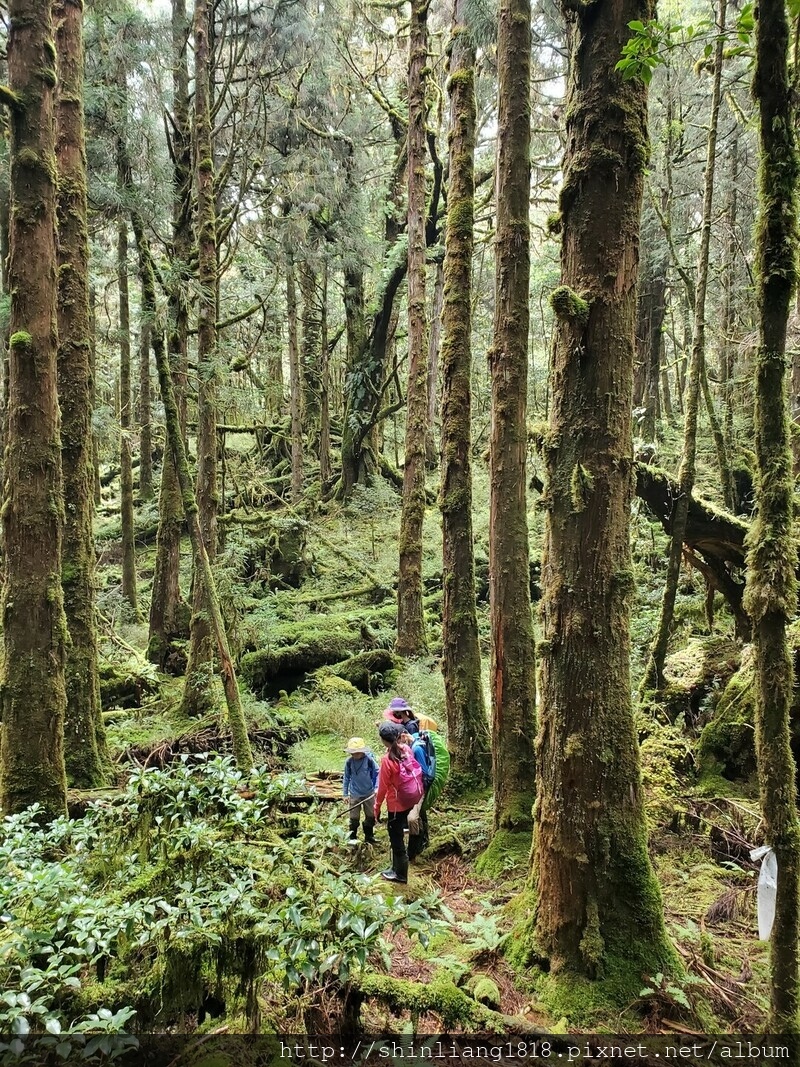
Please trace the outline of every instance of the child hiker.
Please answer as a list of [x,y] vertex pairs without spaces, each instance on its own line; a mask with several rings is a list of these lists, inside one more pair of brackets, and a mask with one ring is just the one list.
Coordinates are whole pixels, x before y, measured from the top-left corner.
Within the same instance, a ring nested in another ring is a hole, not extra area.
[[382,805],[385,799],[388,813],[387,824],[391,850],[392,866],[380,874],[386,880],[403,884],[407,882],[409,861],[404,838],[408,814],[424,794],[421,768],[406,745],[401,745],[399,739],[406,730],[398,724],[387,721],[379,725],[379,736],[387,749],[381,761],[374,809],[375,819],[379,820]]
[[349,825],[351,842],[357,842],[361,811],[364,811],[364,837],[368,844],[376,844],[373,833],[375,822],[374,813],[375,791],[378,778],[378,766],[374,757],[367,747],[363,738],[353,736],[344,750],[349,754],[344,767],[343,794],[344,800],[349,803]]

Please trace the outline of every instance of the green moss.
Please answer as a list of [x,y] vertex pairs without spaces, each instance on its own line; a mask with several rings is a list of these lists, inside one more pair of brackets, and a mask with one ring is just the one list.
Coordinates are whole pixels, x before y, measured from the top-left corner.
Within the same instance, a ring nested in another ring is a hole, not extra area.
[[577,463],[573,469],[570,481],[570,495],[574,512],[582,512],[585,508],[594,486],[594,476],[583,464]]
[[9,343],[10,347],[27,348],[33,346],[33,339],[31,334],[23,330],[19,330],[12,334],[9,339]]
[[499,989],[495,981],[484,975],[480,975],[477,979],[471,991],[473,997],[477,1002],[495,1010],[499,1010],[501,1005],[501,997]]
[[511,871],[527,871],[532,841],[532,836],[530,832],[501,829],[494,833],[489,844],[476,862],[476,873],[491,879],[501,879]]
[[600,931],[599,913],[596,901],[592,900],[587,907],[587,919],[584,934],[580,943],[580,951],[590,974],[597,976],[602,976],[604,967],[604,956],[605,944]]
[[590,303],[572,290],[569,286],[563,285],[555,289],[550,296],[550,302],[556,315],[561,318],[574,321],[581,325],[587,321],[590,309]]
[[709,779],[719,776],[735,780],[746,780],[752,777],[756,770],[754,727],[754,708],[755,696],[752,661],[748,655],[741,667],[729,681],[719,701],[714,719],[703,728],[698,744],[697,757],[700,780],[707,785]]
[[546,227],[547,231],[550,235],[557,236],[562,232],[563,224],[563,219],[560,212],[554,212],[549,214],[546,221]]

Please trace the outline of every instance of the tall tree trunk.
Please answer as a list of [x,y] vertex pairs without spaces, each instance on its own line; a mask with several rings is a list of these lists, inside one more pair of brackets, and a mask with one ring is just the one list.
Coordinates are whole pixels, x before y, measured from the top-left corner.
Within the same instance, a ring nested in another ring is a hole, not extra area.
[[713,438],[719,471],[724,503],[727,510],[734,512],[736,508],[736,497],[734,481],[723,431],[716,410],[708,378],[707,368],[704,360],[701,369],[701,386],[704,402],[708,416]]
[[328,272],[327,261],[323,261],[321,273],[320,306],[320,441],[319,445],[320,477],[323,486],[331,479],[331,437],[330,414],[330,358],[327,309],[328,293]]
[[302,351],[301,358],[302,414],[303,429],[314,453],[318,453],[320,432],[321,384],[321,314],[318,273],[309,263],[303,263],[298,270],[299,285],[302,298]]
[[674,960],[664,928],[659,887],[649,861],[637,739],[630,692],[630,601],[634,588],[629,533],[632,488],[631,416],[640,206],[648,151],[646,87],[638,80],[623,81],[615,69],[633,19],[647,21],[653,11],[648,0],[599,0],[589,8],[562,0],[568,14],[572,70],[567,102],[567,147],[560,204],[562,224],[561,285],[551,296],[558,323],[553,365],[553,397],[547,439],[547,507],[542,572],[544,639],[542,645],[535,874],[537,882],[536,939],[555,973],[563,969],[592,978],[629,976],[623,996],[637,994],[642,975],[665,970]]
[[[90,378],[92,391],[91,398],[92,411],[95,407],[97,398],[96,355],[97,342],[96,335],[96,291],[92,285],[89,290],[89,327],[90,349]],[[100,477],[99,443],[97,434],[92,430],[93,497],[95,506],[100,506],[102,499],[102,487]]]
[[719,0],[717,24],[718,31],[714,53],[714,70],[707,145],[700,246],[694,295],[694,314],[686,400],[683,449],[678,478],[681,494],[676,502],[666,580],[657,632],[654,639],[641,687],[642,693],[649,689],[662,689],[664,680],[663,672],[674,611],[690,497],[694,486],[696,463],[696,449],[699,397],[705,354],[705,316],[716,155],[717,132],[720,102],[727,0]]
[[122,595],[138,617],[138,610],[134,522],[131,434],[131,351],[128,261],[128,222],[123,219],[118,223],[117,246],[117,270],[119,301],[119,332],[120,354],[119,399],[120,423],[120,500],[122,539]]
[[667,259],[659,257],[652,264],[646,280],[646,291],[639,294],[640,316],[640,326],[636,333],[643,367],[643,388],[640,402],[644,408],[641,430],[641,436],[646,442],[655,441],[657,421],[660,416],[659,397],[661,351],[663,326],[666,313]]
[[754,92],[759,106],[761,158],[759,182],[760,200],[756,264],[760,335],[755,378],[756,401],[755,424],[758,467],[757,516],[750,537],[746,605],[752,619],[756,674],[756,749],[766,841],[774,848],[778,866],[776,913],[771,939],[770,1005],[769,1032],[797,1035],[800,970],[800,833],[796,805],[796,769],[790,746],[790,717],[794,699],[793,645],[787,638],[787,625],[794,619],[797,601],[793,485],[786,389],[786,336],[792,291],[797,281],[796,189],[800,173],[795,136],[796,119],[787,72],[788,30],[784,0],[760,0],[756,25],[756,62]]
[[[216,555],[218,494],[217,479],[216,353],[217,341],[216,321],[217,315],[217,239],[210,92],[212,58],[209,47],[209,8],[207,0],[195,0],[193,25],[195,65],[194,122],[195,142],[196,236],[199,286],[197,360],[198,369],[197,430],[197,500],[199,521],[208,560],[213,561]],[[186,714],[199,716],[213,708],[214,640],[205,607],[206,592],[197,574],[199,562],[196,558],[188,659],[182,706]]]
[[425,441],[427,420],[428,378],[425,273],[425,201],[426,191],[425,170],[426,148],[425,119],[425,94],[428,42],[427,23],[429,0],[412,0],[409,45],[408,91],[408,337],[409,354],[404,469],[399,550],[397,652],[410,657],[425,652],[426,644],[422,596],[422,536],[425,508]]
[[2,750],[0,754],[0,799],[7,814],[38,803],[44,818],[66,814],[66,785],[63,744],[66,628],[61,583],[63,497],[57,377],[57,256],[56,252],[55,55],[50,0],[10,0],[8,54],[10,109],[10,255],[7,274],[11,293],[9,356],[9,392],[4,502],[2,510],[5,562],[3,609],[4,674],[2,688]]
[[355,395],[354,378],[360,375],[360,362],[366,350],[365,298],[363,268],[350,264],[344,267],[343,286],[346,332],[346,356],[344,389],[345,403],[342,432],[342,496],[347,499],[355,483],[365,484],[376,468],[375,458],[368,455],[363,446],[361,408],[354,404]]
[[475,595],[472,519],[471,425],[471,279],[474,238],[474,160],[476,136],[475,65],[476,54],[465,11],[467,0],[456,0],[450,58],[449,192],[443,269],[442,346],[441,506],[443,529],[443,602],[442,625],[443,662],[449,743],[453,775],[481,786],[491,781],[491,744],[483,693]]
[[95,552],[92,527],[93,511],[93,439],[91,421],[93,397],[89,304],[86,169],[83,103],[83,3],[58,0],[52,5],[56,36],[58,84],[56,149],[59,180],[57,200],[58,250],[58,386],[61,415],[61,447],[65,508],[62,551],[61,579],[69,636],[65,680],[67,697],[64,732],[66,770],[73,785],[89,789],[106,781],[109,762],[100,701],[94,584]]
[[[0,487],[4,482],[4,473],[5,451],[7,436],[8,391],[9,381],[9,361],[8,350],[9,330],[7,322],[0,338],[2,349],[2,386],[0,390]],[[10,292],[8,274],[10,209],[10,190],[0,197],[0,275],[3,295],[10,298]]]
[[142,502],[152,500],[154,494],[153,483],[151,407],[150,354],[152,324],[142,316],[140,320],[139,355],[139,380],[138,417],[140,436],[139,498]]
[[291,499],[293,504],[297,504],[302,497],[304,474],[302,418],[302,399],[299,345],[298,341],[297,300],[294,264],[289,260],[286,269],[286,300],[289,356],[291,435]]
[[[212,569],[205,546],[194,488],[192,484],[167,351],[161,331],[156,328],[153,334],[153,348],[165,416],[167,444],[171,451],[180,486],[181,496],[195,560],[198,564],[198,579],[206,594],[206,608],[216,643],[232,739],[233,756],[240,770],[247,773],[253,768],[253,759],[234,666],[229,646]],[[155,280],[151,254],[145,237],[143,220],[135,209],[132,213],[132,222],[136,239],[143,290],[144,312],[156,323]]]
[[425,446],[426,454],[426,468],[434,471],[438,463],[435,429],[437,408],[439,401],[439,367],[444,291],[444,267],[443,258],[437,259],[434,285],[428,348],[428,407]]
[[[723,429],[727,455],[734,456],[734,425],[735,391],[734,387],[736,354],[733,338],[736,320],[735,307],[735,286],[738,258],[736,235],[738,205],[739,127],[736,123],[730,148],[731,170],[728,189],[728,202],[726,210],[726,225],[725,258],[723,274],[722,342],[720,356],[724,410]],[[734,495],[734,510],[736,502]]]
[[[192,205],[192,168],[188,84],[188,24],[185,0],[172,0],[172,61],[173,77],[172,156],[173,160],[172,283],[169,294],[169,357],[181,431],[185,437],[186,417],[186,379],[188,364],[188,287],[192,249],[191,217]],[[165,446],[159,498],[159,523],[149,621],[148,658],[163,668],[169,656],[172,640],[187,635],[189,613],[181,597],[179,581],[180,567],[180,542],[184,524],[183,506],[171,449]]]
[[531,16],[530,0],[500,0],[498,46],[498,122],[496,276],[493,344],[489,353],[492,394],[492,420],[490,450],[489,570],[490,574],[492,737],[495,830],[528,831],[532,826],[532,806],[535,794],[534,732],[536,700],[526,490],[530,237],[529,210],[530,184],[530,76]]

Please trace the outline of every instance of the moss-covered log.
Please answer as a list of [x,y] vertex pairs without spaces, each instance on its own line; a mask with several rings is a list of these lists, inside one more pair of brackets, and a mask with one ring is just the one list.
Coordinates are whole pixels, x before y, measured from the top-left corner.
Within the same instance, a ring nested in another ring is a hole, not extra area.
[[318,682],[332,676],[347,682],[355,688],[365,693],[373,694],[390,687],[385,675],[398,670],[401,661],[388,649],[374,649],[357,653],[341,662],[317,669],[314,673],[314,677]]
[[[241,677],[255,693],[262,693],[268,689],[273,689],[284,675],[294,676],[310,672],[325,666],[339,665],[350,656],[364,649],[365,640],[361,632],[344,632],[340,634],[324,632],[282,647],[260,650],[247,653],[241,658]],[[361,671],[366,670],[366,660],[356,672],[365,678]]]
[[65,501],[61,578],[69,636],[65,679],[67,699],[64,730],[66,768],[71,784],[83,787],[99,786],[106,780],[109,762],[100,705],[95,607],[95,550],[92,531],[93,499],[93,446],[91,420],[94,389],[91,361],[85,136],[83,106],[83,71],[82,4],[57,0],[52,9],[56,30],[57,70],[60,87],[57,110],[58,220],[59,295],[58,308],[58,385],[61,414],[61,446]]
[[[544,1035],[548,1032],[531,1024],[521,1017],[503,1014],[486,1007],[453,983],[451,976],[440,973],[428,982],[415,982],[384,975],[366,975],[353,982],[353,991],[361,1001],[369,999],[379,1000],[397,1015],[434,1013],[440,1017],[445,1031],[459,1027],[468,1032],[477,1030],[508,1034]],[[553,1050],[558,1047],[558,1038],[553,1038]]]
[[130,665],[121,666],[113,663],[102,663],[99,670],[99,691],[103,709],[116,707],[127,708],[140,708],[146,697],[156,695],[160,690],[159,682],[150,671],[145,670],[141,671]]

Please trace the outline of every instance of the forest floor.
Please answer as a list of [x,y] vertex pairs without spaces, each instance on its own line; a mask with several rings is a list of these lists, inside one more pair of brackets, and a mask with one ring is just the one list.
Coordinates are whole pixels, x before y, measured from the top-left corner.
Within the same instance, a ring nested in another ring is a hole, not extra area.
[[[704,592],[695,575],[685,573],[678,600],[668,690],[662,701],[637,712],[653,859],[662,890],[668,931],[685,966],[682,977],[642,974],[640,996],[622,1005],[587,992],[559,997],[550,978],[533,967],[515,970],[503,953],[514,930],[526,917],[530,843],[495,860],[488,874],[477,874],[475,864],[491,837],[492,796],[442,799],[431,817],[431,846],[414,866],[403,897],[438,904],[445,919],[426,948],[402,927],[387,929],[393,978],[428,984],[442,973],[473,995],[482,977],[481,1002],[546,1030],[584,1032],[748,1033],[763,1024],[767,1007],[767,944],[758,941],[755,902],[758,871],[748,854],[762,839],[757,797],[745,752],[739,775],[698,755],[698,743],[743,659],[722,605],[711,630],[703,610]],[[441,577],[440,526],[433,508],[426,524],[424,576],[432,655],[425,660],[395,664],[356,685],[337,672],[336,663],[368,649],[391,649],[399,503],[395,491],[384,484],[358,491],[349,506],[331,503],[296,515],[266,510],[258,519],[239,511],[226,524],[226,542],[216,569],[233,642],[240,654],[245,708],[260,757],[277,772],[290,769],[335,791],[348,737],[362,735],[377,747],[375,726],[390,695],[403,694],[417,710],[444,722],[444,693],[437,657]],[[125,675],[141,696],[134,707],[108,707],[107,728],[121,775],[134,762],[166,764],[179,752],[204,751],[227,742],[218,721],[189,722],[177,711],[181,679],[158,675],[143,660],[147,626],[132,617],[119,598],[118,520],[111,505],[97,530],[101,547],[100,608],[107,623],[102,650],[118,676]],[[661,529],[637,508],[632,529],[638,590],[632,627],[634,679],[641,666],[653,630],[660,595],[665,544]],[[488,658],[486,476],[476,474],[475,532],[481,641]],[[341,864],[374,876],[383,868],[389,855],[385,830],[379,826],[377,847],[362,845],[341,852]],[[370,1031],[408,1032],[410,1012],[393,1010],[378,999],[363,1005],[361,1022]],[[139,551],[142,604],[148,596],[155,548],[148,542]],[[415,1020],[419,1032],[440,1030],[441,1017],[434,1014]],[[531,511],[532,538],[540,534],[541,512]],[[141,529],[152,524],[152,512],[139,514]],[[329,819],[334,805],[321,804],[322,816]],[[377,876],[373,892],[387,891]],[[188,558],[182,576],[188,589]]]

